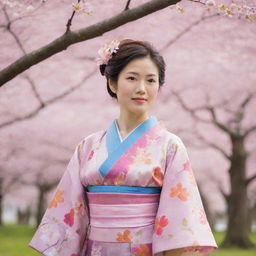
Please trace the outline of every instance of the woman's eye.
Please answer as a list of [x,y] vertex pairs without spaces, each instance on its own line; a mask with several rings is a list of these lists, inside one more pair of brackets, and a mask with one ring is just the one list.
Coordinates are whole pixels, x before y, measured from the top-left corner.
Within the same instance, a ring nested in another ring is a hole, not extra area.
[[[128,77],[127,79],[134,78],[136,77]],[[134,79],[132,79],[132,80],[133,80]]]
[[[133,77],[128,77],[127,79],[135,80],[137,78]],[[150,81],[152,83],[156,81],[153,79],[149,79],[151,80],[147,80]]]

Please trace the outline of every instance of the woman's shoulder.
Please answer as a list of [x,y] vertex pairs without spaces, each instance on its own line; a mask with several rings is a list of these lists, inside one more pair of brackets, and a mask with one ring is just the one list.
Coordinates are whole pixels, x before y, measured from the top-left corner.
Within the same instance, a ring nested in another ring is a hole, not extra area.
[[161,135],[164,136],[164,140],[168,142],[169,146],[171,144],[178,144],[183,143],[183,142],[180,136],[175,133],[170,131],[166,126],[164,121],[160,119],[159,122],[160,131],[162,131]]
[[[167,144],[167,157],[168,159],[172,159],[176,153],[177,154],[179,151],[179,154],[185,154],[188,159],[187,151],[186,147],[181,137],[178,135],[172,132],[168,131],[166,131],[166,136],[168,137]],[[166,161],[169,162],[169,160]]]
[[80,140],[76,147],[76,151],[78,152],[79,158],[80,159],[82,159],[81,155],[82,156],[86,156],[84,155],[88,154],[96,147],[103,137],[106,131],[104,130],[101,130],[91,133],[83,138],[84,139]]
[[167,139],[170,145],[171,144],[183,144],[183,142],[182,138],[178,135],[174,133],[169,131],[170,130],[165,129],[165,134]]
[[86,135],[78,144],[95,144],[93,143],[97,142],[102,139],[103,135],[104,136],[106,132],[106,130],[102,129],[103,130],[99,130],[89,134],[90,135]]
[[90,140],[96,140],[100,138],[105,134],[106,130],[102,129],[103,130],[94,131],[96,132],[91,133],[83,138],[83,140],[89,141]]

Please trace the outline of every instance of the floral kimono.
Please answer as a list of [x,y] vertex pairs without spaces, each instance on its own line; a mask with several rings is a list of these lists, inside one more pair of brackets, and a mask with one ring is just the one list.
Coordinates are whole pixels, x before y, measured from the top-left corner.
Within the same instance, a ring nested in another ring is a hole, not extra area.
[[91,134],[79,142],[71,159],[59,183],[37,230],[29,244],[33,248],[44,255],[51,256],[163,256],[165,251],[181,248],[182,252],[179,256],[207,255],[218,248],[214,238],[205,213],[197,185],[185,146],[180,138],[166,129],[162,121],[158,121],[155,116],[151,116],[138,125],[125,139],[121,138],[116,118],[108,128]]

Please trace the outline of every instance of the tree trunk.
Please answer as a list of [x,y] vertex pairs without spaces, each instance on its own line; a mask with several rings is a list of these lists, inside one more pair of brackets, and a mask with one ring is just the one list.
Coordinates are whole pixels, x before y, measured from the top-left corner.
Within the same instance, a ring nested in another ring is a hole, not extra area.
[[248,225],[249,225],[248,227],[251,233],[252,231],[253,233],[253,226],[256,219],[256,203],[253,204],[255,205],[252,205],[249,209]]
[[25,210],[20,210],[22,209],[18,208],[17,213],[17,220],[18,224],[27,225],[29,224],[29,220],[31,215],[31,210],[30,206],[27,206]]
[[253,247],[253,243],[251,242],[249,237],[250,233],[248,226],[248,206],[247,187],[245,183],[246,161],[247,155],[244,146],[244,138],[240,136],[241,137],[231,137],[232,143],[232,154],[231,165],[229,170],[230,174],[230,178],[231,190],[227,200],[228,204],[228,225],[226,235],[224,240],[221,245],[221,247],[233,247],[248,248]]
[[47,190],[45,189],[44,185],[39,185],[38,190],[39,188],[39,192],[37,205],[36,222],[36,226],[38,227],[40,223],[44,213],[45,209],[45,199]]
[[2,220],[3,216],[3,178],[0,178],[0,226],[3,226],[3,218]]

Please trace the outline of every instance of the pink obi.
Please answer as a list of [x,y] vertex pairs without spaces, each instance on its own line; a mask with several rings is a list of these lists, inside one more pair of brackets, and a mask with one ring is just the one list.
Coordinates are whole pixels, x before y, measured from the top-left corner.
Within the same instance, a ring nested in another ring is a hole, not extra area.
[[152,243],[152,236],[154,229],[154,225],[160,197],[160,194],[148,194],[114,193],[101,193],[87,192],[87,196],[89,201],[90,223],[90,229],[88,237],[91,240],[110,242],[136,242],[136,239],[144,243]]

